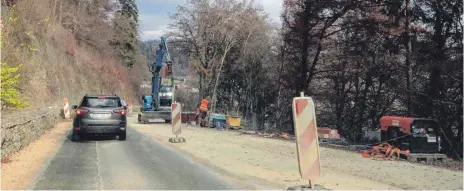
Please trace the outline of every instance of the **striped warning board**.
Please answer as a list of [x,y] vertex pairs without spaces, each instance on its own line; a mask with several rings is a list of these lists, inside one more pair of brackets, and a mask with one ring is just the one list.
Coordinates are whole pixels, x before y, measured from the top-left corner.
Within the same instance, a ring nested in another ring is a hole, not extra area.
[[172,125],[172,131],[174,135],[178,135],[181,134],[181,104],[179,103],[172,103],[171,105],[171,109],[172,115],[171,113],[172,119],[171,121]]
[[293,112],[294,125],[297,148],[298,157],[300,174],[303,179],[312,180],[320,176],[320,163],[319,146],[317,130],[314,101],[309,97],[303,97],[295,97],[292,104]]
[[67,98],[64,98],[63,106],[63,110],[64,118],[66,119],[70,119],[70,112],[68,100]]

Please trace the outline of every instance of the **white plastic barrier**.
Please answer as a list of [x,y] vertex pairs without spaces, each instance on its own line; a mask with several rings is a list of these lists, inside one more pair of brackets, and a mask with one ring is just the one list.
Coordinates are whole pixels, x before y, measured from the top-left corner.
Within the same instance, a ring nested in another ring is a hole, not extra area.
[[64,98],[63,108],[64,118],[66,119],[70,119],[70,110],[68,100],[67,98]]

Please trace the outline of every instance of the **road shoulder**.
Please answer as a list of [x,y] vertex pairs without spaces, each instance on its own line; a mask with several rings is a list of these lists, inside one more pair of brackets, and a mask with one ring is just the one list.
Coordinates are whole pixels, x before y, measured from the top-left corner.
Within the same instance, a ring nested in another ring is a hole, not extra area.
[[18,152],[14,153],[2,162],[1,185],[1,190],[23,190],[28,188],[40,174],[40,172],[46,162],[50,160],[59,149],[66,138],[71,126],[71,121],[63,120],[47,131],[39,138]]
[[[294,143],[287,141],[253,136],[234,131],[219,131],[212,129],[197,128],[191,127],[183,128],[181,136],[186,137],[187,143],[169,143],[168,138],[173,137],[170,125],[162,123],[152,124],[137,124],[136,119],[132,117],[130,127],[146,135],[187,155],[191,158],[200,161],[222,175],[231,177],[253,185],[262,186],[256,189],[285,189],[289,187],[308,183],[300,178],[295,147]],[[336,149],[321,147],[321,153],[322,175],[313,182],[327,189],[345,190],[349,189],[362,190],[387,190],[392,189],[396,190],[407,189],[457,189],[462,188],[462,172],[457,172],[431,166],[426,166],[399,161],[381,161],[362,158],[360,154]]]

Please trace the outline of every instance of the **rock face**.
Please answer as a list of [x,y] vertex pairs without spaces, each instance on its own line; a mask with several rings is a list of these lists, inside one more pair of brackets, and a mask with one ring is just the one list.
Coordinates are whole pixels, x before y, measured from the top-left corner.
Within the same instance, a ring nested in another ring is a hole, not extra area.
[[61,109],[54,107],[50,107],[37,110],[26,110],[12,113],[2,112],[1,121],[1,145],[2,159],[12,153],[16,152],[20,150],[38,138],[47,130],[51,128],[61,119]]

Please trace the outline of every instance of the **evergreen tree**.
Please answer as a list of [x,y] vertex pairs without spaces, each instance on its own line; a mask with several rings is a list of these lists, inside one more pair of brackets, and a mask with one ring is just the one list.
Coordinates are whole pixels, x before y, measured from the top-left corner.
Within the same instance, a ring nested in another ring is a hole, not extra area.
[[121,15],[128,19],[132,20],[134,24],[138,24],[138,9],[135,0],[119,0],[119,1],[121,8],[118,12],[120,12]]
[[131,69],[136,61],[136,56],[139,51],[138,26],[138,10],[134,0],[120,0],[120,10],[117,11],[113,20],[113,29],[114,33],[113,37],[110,41],[110,43],[114,48],[115,53],[122,61],[125,66]]

